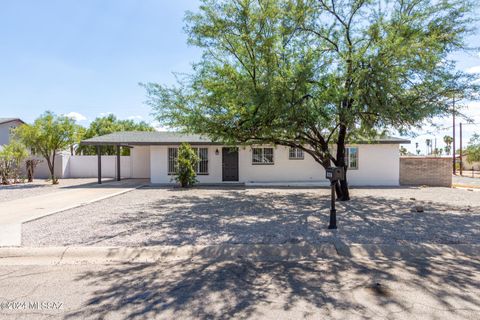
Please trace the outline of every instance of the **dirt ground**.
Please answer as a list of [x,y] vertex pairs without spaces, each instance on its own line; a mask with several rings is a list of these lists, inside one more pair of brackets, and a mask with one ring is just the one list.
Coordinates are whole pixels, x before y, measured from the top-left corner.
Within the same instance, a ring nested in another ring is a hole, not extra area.
[[[352,201],[337,204],[338,230],[331,231],[326,228],[329,217],[329,189],[253,188],[197,188],[186,190],[175,188],[161,188],[150,187],[140,189],[115,197],[23,224],[22,246],[123,246],[180,245],[194,244],[209,245],[226,243],[233,244],[250,244],[315,243],[333,242],[371,244],[429,243],[444,244],[480,244],[480,192],[446,188],[360,188],[351,190]],[[424,207],[423,213],[413,210],[418,206]]]

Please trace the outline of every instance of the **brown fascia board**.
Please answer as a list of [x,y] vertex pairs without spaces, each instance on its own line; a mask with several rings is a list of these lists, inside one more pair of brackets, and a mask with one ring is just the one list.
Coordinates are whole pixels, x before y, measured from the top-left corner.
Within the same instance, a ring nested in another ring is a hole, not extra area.
[[26,124],[24,121],[19,118],[14,118],[16,119],[7,120],[9,121],[1,122],[0,124],[6,124],[12,122],[18,121],[22,123],[22,124]]

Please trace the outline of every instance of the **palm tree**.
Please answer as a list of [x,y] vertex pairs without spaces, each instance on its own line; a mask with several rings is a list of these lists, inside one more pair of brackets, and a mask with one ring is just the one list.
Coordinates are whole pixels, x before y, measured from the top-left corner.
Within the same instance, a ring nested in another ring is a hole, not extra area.
[[450,155],[451,151],[451,145],[453,142],[453,138],[450,136],[447,135],[443,137],[443,141],[444,141],[446,145],[444,149],[445,149],[445,153],[448,155]]

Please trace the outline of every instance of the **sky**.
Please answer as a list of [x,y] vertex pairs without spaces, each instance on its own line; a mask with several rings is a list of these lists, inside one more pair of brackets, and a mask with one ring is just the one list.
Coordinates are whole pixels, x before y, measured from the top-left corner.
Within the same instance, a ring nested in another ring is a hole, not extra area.
[[[174,72],[190,72],[192,63],[201,59],[200,49],[187,45],[183,18],[186,10],[195,11],[199,4],[198,0],[78,0],[1,0],[0,5],[0,117],[18,117],[27,122],[31,122],[46,110],[75,117],[79,124],[86,126],[97,117],[112,113],[123,119],[144,120],[156,126],[150,107],[144,104],[146,98],[145,91],[138,83],[154,82],[172,85],[175,81]],[[415,142],[419,143],[421,152],[425,153],[425,139],[437,139],[437,147],[443,147],[443,136],[451,133],[451,117],[434,121],[448,129],[425,135],[433,129],[425,126],[406,148],[415,153]],[[480,72],[480,54],[471,52],[453,55],[461,70]],[[480,124],[480,102],[469,103],[465,113]],[[480,133],[480,125],[466,125],[464,129],[464,145],[475,131]],[[480,47],[480,32],[468,39],[472,46]]]

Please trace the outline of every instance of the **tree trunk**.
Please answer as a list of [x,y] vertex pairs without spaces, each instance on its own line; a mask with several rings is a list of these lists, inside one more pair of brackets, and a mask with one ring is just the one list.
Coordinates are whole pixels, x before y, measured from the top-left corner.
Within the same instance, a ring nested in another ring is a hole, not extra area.
[[345,180],[338,182],[335,189],[336,191],[338,201],[346,201],[350,200],[347,179],[347,166],[345,162],[345,143],[346,133],[347,129],[345,125],[339,125],[339,132],[337,144],[336,165],[339,167],[343,167],[345,171]]
[[51,176],[52,184],[58,184],[58,180],[55,176],[54,170],[55,166],[55,153],[54,151],[52,160],[51,161],[49,156],[46,156],[47,164],[48,165]]
[[338,201],[346,201],[350,200],[348,184],[346,177],[346,174],[345,176],[345,180],[341,181],[338,182],[335,187],[336,192]]

